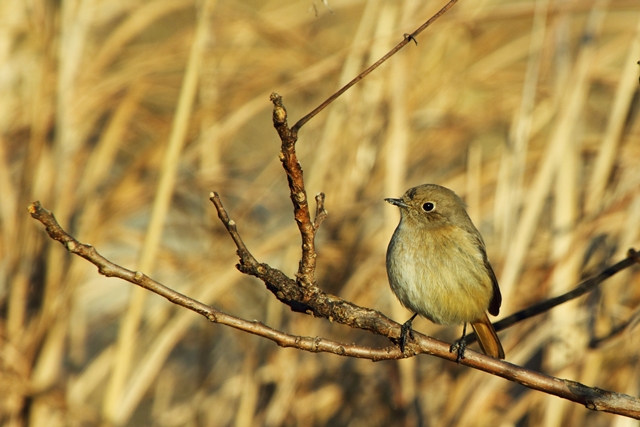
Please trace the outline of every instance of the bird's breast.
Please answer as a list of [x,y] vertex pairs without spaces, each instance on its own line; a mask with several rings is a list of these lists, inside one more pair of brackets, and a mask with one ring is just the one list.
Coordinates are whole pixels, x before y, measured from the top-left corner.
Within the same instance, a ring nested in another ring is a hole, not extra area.
[[401,223],[394,233],[387,251],[387,268],[390,284],[393,291],[404,306],[436,323],[454,325],[474,321],[483,316],[489,305],[493,293],[492,283],[484,263],[484,256],[473,237],[464,229],[454,226],[445,226],[433,229],[409,229]]

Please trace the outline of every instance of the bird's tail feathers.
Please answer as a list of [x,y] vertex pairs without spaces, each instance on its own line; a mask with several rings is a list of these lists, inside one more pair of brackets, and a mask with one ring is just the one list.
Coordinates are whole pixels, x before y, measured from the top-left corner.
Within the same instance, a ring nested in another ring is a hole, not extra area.
[[505,358],[505,354],[503,348],[495,330],[486,313],[485,313],[483,317],[476,322],[472,323],[471,324],[478,338],[478,342],[483,352],[488,355],[496,358],[503,359]]

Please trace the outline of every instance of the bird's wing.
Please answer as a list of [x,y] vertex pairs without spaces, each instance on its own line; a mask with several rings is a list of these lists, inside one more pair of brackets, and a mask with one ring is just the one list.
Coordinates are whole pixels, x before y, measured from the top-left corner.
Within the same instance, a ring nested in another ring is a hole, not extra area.
[[475,242],[478,249],[482,255],[485,268],[492,282],[493,294],[489,305],[488,312],[496,317],[499,313],[502,301],[502,298],[497,279],[490,263],[486,254],[484,242],[481,236],[477,230],[474,230],[477,232],[473,233],[475,238]]

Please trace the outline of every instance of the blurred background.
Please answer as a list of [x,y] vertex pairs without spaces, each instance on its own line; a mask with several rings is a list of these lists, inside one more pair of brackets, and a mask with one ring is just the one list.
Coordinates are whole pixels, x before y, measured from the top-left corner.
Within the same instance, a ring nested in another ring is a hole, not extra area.
[[[125,268],[140,270],[169,287],[233,315],[262,322],[286,332],[378,347],[391,345],[386,339],[291,311],[276,300],[259,281],[237,272],[235,249],[207,196],[216,190],[256,258],[293,276],[301,253],[285,176],[278,159],[279,141],[271,122],[270,92],[283,94],[291,125],[394,46],[444,5],[445,1],[320,0],[129,0],[27,0],[0,2],[0,423],[5,426],[583,426],[638,426],[637,421],[599,413],[492,376],[428,356],[379,363],[280,348],[272,342],[216,324],[130,284],[100,276],[95,267],[48,238],[44,230],[25,210],[29,203],[39,199],[69,233]],[[297,145],[309,196],[325,191],[328,216],[317,236],[319,284],[324,290],[404,322],[411,314],[400,306],[388,287],[384,260],[387,243],[398,221],[398,211],[382,199],[400,196],[407,188],[427,182],[449,186],[467,202],[470,215],[483,235],[505,299],[500,317],[570,289],[582,280],[624,257],[629,246],[640,250],[640,125],[637,93],[640,55],[640,3],[635,0],[463,0],[398,54],[302,128]],[[640,396],[640,269],[636,266],[611,278],[590,294],[500,333],[509,361],[556,376],[631,395]],[[462,328],[441,327],[419,318],[413,328],[451,343]]]

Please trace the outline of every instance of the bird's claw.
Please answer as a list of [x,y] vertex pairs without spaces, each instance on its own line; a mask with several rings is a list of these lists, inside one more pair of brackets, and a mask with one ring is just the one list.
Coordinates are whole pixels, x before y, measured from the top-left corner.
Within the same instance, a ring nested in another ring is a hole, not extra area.
[[456,362],[460,363],[461,359],[465,359],[464,355],[467,346],[465,336],[450,346],[450,353],[457,353]]

